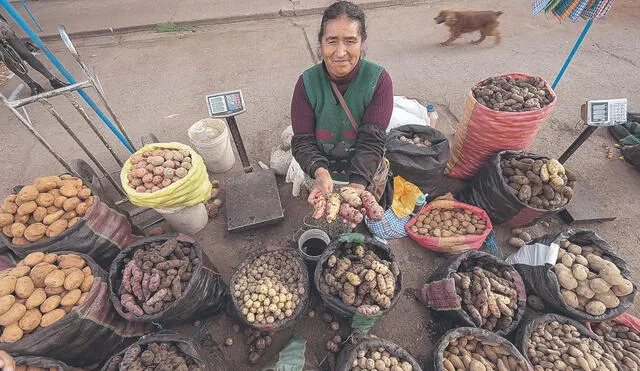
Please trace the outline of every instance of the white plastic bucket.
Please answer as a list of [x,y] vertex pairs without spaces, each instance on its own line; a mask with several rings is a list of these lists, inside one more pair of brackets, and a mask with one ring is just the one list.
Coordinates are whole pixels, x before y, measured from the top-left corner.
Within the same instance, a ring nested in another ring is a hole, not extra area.
[[230,170],[234,165],[235,161],[235,157],[228,128],[226,122],[220,119],[206,118],[194,123],[188,130],[191,145],[203,158],[208,172],[221,173]]
[[201,203],[196,205],[183,207],[171,208],[164,208],[154,209],[166,219],[176,232],[193,235],[202,230],[206,225],[208,221],[208,216],[205,204]]

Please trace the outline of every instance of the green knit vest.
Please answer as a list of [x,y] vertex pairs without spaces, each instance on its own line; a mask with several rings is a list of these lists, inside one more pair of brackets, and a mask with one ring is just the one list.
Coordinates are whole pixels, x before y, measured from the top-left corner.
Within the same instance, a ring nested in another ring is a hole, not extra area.
[[[303,73],[303,80],[306,93],[315,115],[315,133],[318,146],[330,161],[330,170],[335,180],[347,180],[346,172],[355,147],[357,133],[353,128],[344,110],[334,95],[331,87],[329,78],[325,72],[322,63],[310,68]],[[361,125],[365,110],[372,100],[383,67],[361,58],[359,71],[351,82],[343,96],[356,122]]]

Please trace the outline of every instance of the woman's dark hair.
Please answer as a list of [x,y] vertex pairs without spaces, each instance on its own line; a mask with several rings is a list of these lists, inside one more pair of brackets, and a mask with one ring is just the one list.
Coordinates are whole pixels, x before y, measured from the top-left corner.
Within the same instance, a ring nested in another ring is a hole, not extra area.
[[335,2],[327,8],[324,11],[318,36],[318,41],[321,42],[325,31],[326,23],[330,20],[343,16],[347,17],[358,22],[360,34],[362,41],[365,41],[367,37],[365,21],[365,14],[359,6],[349,1],[340,0]]

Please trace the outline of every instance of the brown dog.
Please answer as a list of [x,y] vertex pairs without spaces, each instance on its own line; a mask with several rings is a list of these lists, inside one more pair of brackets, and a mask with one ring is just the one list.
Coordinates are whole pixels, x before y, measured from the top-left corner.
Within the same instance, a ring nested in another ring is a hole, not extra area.
[[434,19],[437,24],[445,23],[450,29],[450,38],[440,44],[444,46],[449,45],[463,34],[476,31],[480,31],[481,35],[479,39],[471,42],[473,44],[478,44],[484,40],[488,36],[495,36],[495,44],[499,43],[501,39],[501,34],[498,27],[499,25],[498,17],[504,12],[498,11],[464,11],[442,10]]

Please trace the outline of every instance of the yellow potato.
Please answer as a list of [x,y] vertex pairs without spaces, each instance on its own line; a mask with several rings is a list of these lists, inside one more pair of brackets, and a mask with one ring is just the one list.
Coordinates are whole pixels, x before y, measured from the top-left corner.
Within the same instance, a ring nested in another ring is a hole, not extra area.
[[36,288],[29,298],[26,300],[25,305],[28,310],[31,309],[35,308],[39,306],[47,299],[47,295],[44,288]]
[[40,305],[40,312],[44,314],[52,311],[56,309],[59,305],[61,301],[61,297],[58,295],[53,295],[49,297]]
[[61,195],[61,196],[56,197],[54,201],[54,206],[59,207],[57,208],[62,208],[64,204],[67,201],[67,197]]
[[23,330],[19,327],[17,323],[14,323],[9,326],[5,327],[2,333],[0,341],[8,343],[16,342],[22,338],[24,334]]
[[20,328],[25,331],[31,331],[36,329],[41,323],[42,315],[38,309],[34,308],[26,311],[24,315],[18,322]]
[[63,285],[66,290],[71,290],[79,288],[82,284],[85,278],[84,274],[81,269],[75,268],[67,274],[65,279]]
[[57,261],[60,262],[61,262],[67,259],[82,259],[79,255],[71,253],[68,254],[58,255]]
[[87,267],[82,268],[82,270],[85,276],[93,274],[92,273],[91,268],[89,266],[85,266]]
[[12,324],[17,322],[23,316],[26,311],[25,305],[15,302],[8,311],[1,315],[0,316],[0,326],[8,326]]
[[41,324],[39,324],[43,327],[46,327],[51,325],[61,319],[66,315],[66,312],[62,309],[56,309],[52,311],[43,315],[42,317]]
[[11,227],[13,223],[12,224],[5,226],[2,229],[4,235],[10,238],[14,237],[13,236],[11,233]]
[[70,197],[72,198],[68,198],[63,204],[62,208],[66,211],[74,210],[81,202],[81,200],[77,197]]
[[45,279],[49,273],[57,269],[53,264],[45,263],[43,262],[38,264],[32,268],[29,275],[33,282],[35,287],[39,287],[44,288],[45,286]]
[[45,278],[44,282],[47,287],[59,287],[63,286],[65,279],[65,274],[63,271],[59,270],[55,270],[51,272],[45,277]]
[[44,262],[52,264],[56,262],[57,260],[57,254],[53,253],[48,253],[50,254],[46,254],[43,259]]
[[58,287],[45,287],[44,289],[46,294],[50,296],[53,295],[59,295],[65,292],[64,287],[62,286]]
[[94,280],[94,276],[90,274],[85,276],[84,275],[84,279],[80,287],[80,288],[82,292],[86,292],[89,291],[92,286]]
[[14,197],[11,201],[8,196],[4,201],[2,205],[2,208],[5,213],[14,214],[18,211],[18,206],[15,202],[15,198]]
[[15,218],[14,221],[16,223],[28,224],[29,219],[29,215],[19,215],[17,214],[13,217]]
[[36,199],[35,200],[35,201],[37,205],[45,208],[53,205],[54,203],[55,198],[52,194],[48,193],[40,193]]
[[60,177],[56,176],[48,176],[44,177],[35,178],[33,186],[40,192],[47,192],[54,189],[58,187],[61,181]]
[[86,213],[89,207],[86,202],[82,202],[78,204],[79,205],[75,208],[75,212],[80,216],[84,216]]
[[61,196],[60,192],[58,188],[55,188],[47,192],[49,194],[53,196],[54,198],[54,199],[60,196]]
[[76,224],[77,222],[81,220],[81,218],[80,217],[76,217],[71,219],[68,221],[68,228],[70,228]]
[[35,223],[30,225],[25,229],[24,236],[28,241],[32,242],[35,242],[41,239],[45,234],[47,228],[45,224],[39,223]]
[[6,295],[12,294],[14,291],[17,280],[17,277],[13,276],[6,276],[1,279],[0,280],[0,297]]
[[25,202],[34,201],[40,193],[35,186],[31,185],[27,185],[22,188],[18,193],[16,199],[24,203]]
[[86,263],[83,259],[78,257],[79,258],[73,258],[65,259],[59,262],[58,266],[61,268],[71,268],[73,267],[81,269],[85,267]]
[[6,295],[1,297],[0,298],[0,315],[2,315],[8,311],[13,305],[15,302],[15,297],[12,295]]
[[42,252],[35,252],[28,254],[23,260],[24,264],[28,266],[33,267],[38,264],[42,262],[44,260],[45,254]]
[[38,206],[35,201],[26,201],[21,204],[18,208],[17,213],[19,215],[28,215],[35,211]]
[[48,215],[47,210],[46,208],[42,206],[38,206],[32,215],[33,219],[37,222],[42,222],[47,215]]
[[82,200],[86,200],[90,195],[91,197],[91,189],[85,186],[79,191],[77,196]]
[[26,227],[24,224],[20,223],[13,223],[10,228],[11,234],[14,237],[19,237],[23,236],[26,229]]
[[83,304],[86,299],[87,295],[88,297],[88,292],[83,292],[85,293],[82,293],[77,303],[77,305],[79,305]]
[[74,210],[69,210],[71,211],[67,211],[62,215],[61,219],[68,221],[74,218],[78,215],[76,211]]
[[82,294],[81,290],[79,289],[73,289],[65,294],[62,298],[60,304],[60,305],[64,307],[67,306],[72,306],[76,304],[80,298]]
[[47,227],[46,234],[49,237],[53,237],[57,236],[63,232],[67,229],[68,222],[63,219],[59,219],[57,220]]
[[5,226],[13,224],[14,218],[13,214],[2,212],[4,213],[0,213],[0,227],[5,227]]
[[64,210],[59,210],[55,212],[46,216],[43,221],[44,224],[46,225],[50,225],[61,218],[64,214]]
[[13,237],[11,243],[16,246],[20,246],[30,244],[28,243],[32,243],[24,237],[22,236],[18,237]]
[[30,267],[28,266],[23,265],[21,266],[17,266],[11,269],[7,274],[15,277],[18,278],[28,275],[30,271]]
[[60,188],[60,192],[62,196],[69,197],[74,197],[78,195],[79,189],[78,189],[73,185],[66,184],[61,187]]
[[15,293],[18,298],[23,299],[27,299],[33,292],[35,288],[33,283],[30,277],[26,276],[17,279],[15,287]]

